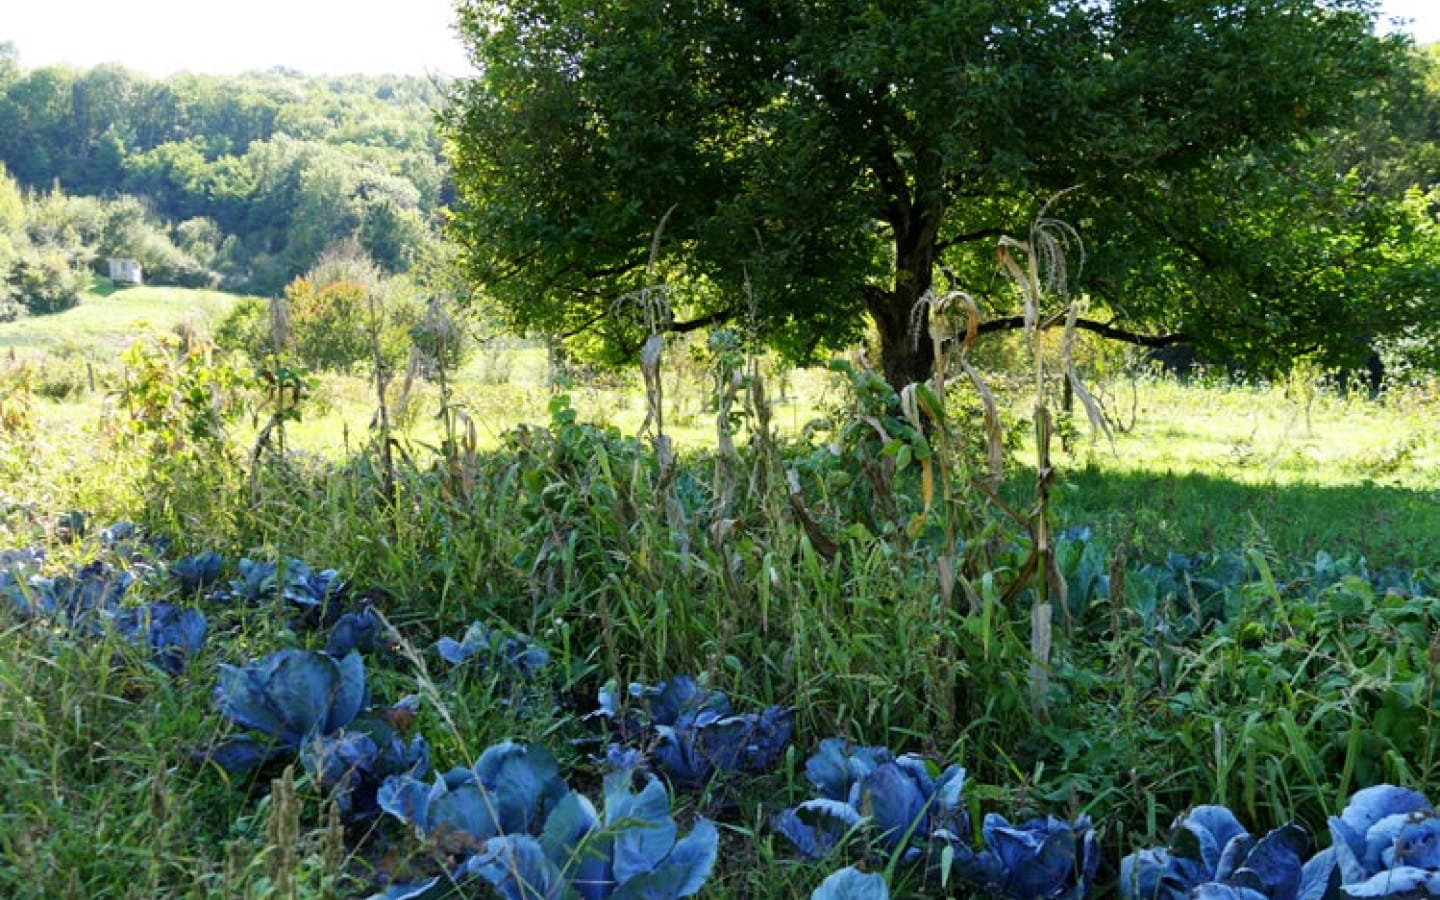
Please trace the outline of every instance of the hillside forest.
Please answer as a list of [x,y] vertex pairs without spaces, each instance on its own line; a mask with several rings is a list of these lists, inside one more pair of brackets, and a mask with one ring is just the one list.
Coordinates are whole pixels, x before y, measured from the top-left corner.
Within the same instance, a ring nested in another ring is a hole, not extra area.
[[318,78],[280,69],[231,77],[186,74],[155,80],[111,64],[83,71],[57,65],[25,70],[14,45],[0,45],[0,276],[0,322],[28,313],[54,312],[74,306],[91,273],[103,274],[107,256],[140,260],[149,283],[222,289],[271,296],[315,264],[326,248],[351,240],[387,274],[406,273],[433,245],[448,187],[432,117],[443,87],[423,78],[360,77]]

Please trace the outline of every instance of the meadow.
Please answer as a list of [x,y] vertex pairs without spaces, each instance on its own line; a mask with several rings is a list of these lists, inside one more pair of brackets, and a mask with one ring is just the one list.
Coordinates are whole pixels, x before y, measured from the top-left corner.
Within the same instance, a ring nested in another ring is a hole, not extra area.
[[[761,361],[669,347],[660,397],[634,379],[574,380],[552,392],[539,348],[508,340],[486,345],[448,380],[390,384],[383,415],[367,378],[326,376],[292,394],[196,347],[234,298],[146,287],[90,299],[75,311],[0,326],[0,896],[26,898],[441,896],[456,882],[459,896],[805,897],[847,863],[881,875],[897,897],[1184,896],[1179,869],[1141,895],[1132,852],[1167,845],[1170,860],[1187,860],[1206,825],[1170,823],[1197,804],[1226,805],[1273,866],[1279,843],[1300,863],[1343,848],[1347,802],[1359,790],[1388,782],[1433,797],[1440,792],[1435,680],[1440,612],[1440,397],[1423,381],[1369,399],[1301,376],[1281,384],[1183,383],[1131,368],[1091,376],[1117,427],[1109,438],[1063,424],[1041,481],[1027,399],[997,371],[1007,445],[1003,479],[988,477],[978,408],[959,386],[925,428],[895,410],[874,377],[853,366],[782,374]],[[1342,897],[1339,866],[1309,894],[1259,891],[1266,897]],[[626,858],[595,884],[575,879],[588,858]],[[603,800],[604,817],[587,826],[580,795]],[[1206,878],[1244,888],[1210,859]],[[1367,878],[1392,864],[1357,860]]]

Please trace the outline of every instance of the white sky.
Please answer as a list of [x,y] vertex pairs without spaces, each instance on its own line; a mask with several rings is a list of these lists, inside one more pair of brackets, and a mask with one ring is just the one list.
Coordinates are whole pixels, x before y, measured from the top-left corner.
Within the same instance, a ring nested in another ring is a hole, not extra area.
[[111,61],[156,78],[184,70],[211,73],[237,73],[280,65],[312,74],[366,74],[464,75],[471,69],[453,29],[452,0],[39,0],[0,0],[0,40],[16,44],[24,70],[61,62],[84,68]]
[[1440,40],[1440,3],[1435,0],[1383,0],[1380,21],[1382,31],[1389,31],[1387,20],[1393,17],[1414,20],[1401,28],[1414,35],[1418,43],[1427,44]]
[[[464,75],[472,70],[453,30],[452,0],[123,0],[0,0],[0,42],[11,41],[19,48],[21,65],[27,69],[60,62],[85,68],[113,61],[152,76],[164,76],[180,70],[228,74],[280,65],[315,74],[366,73]],[[1381,26],[1391,15],[1416,20],[1407,27],[1421,44],[1440,40],[1440,0],[1384,0]]]

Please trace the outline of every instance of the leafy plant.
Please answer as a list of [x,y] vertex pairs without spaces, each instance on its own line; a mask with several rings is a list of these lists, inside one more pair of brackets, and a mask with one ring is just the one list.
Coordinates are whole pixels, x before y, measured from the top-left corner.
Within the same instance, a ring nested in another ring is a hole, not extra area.
[[111,548],[134,541],[139,535],[139,528],[133,522],[125,521],[119,521],[105,527],[99,533],[99,539],[102,546]]
[[921,758],[909,754],[897,757],[882,747],[854,747],[839,739],[826,739],[806,763],[806,776],[823,795],[779,813],[773,824],[805,856],[818,859],[828,855],[852,832],[868,834],[873,830],[881,847],[907,861],[917,860],[935,842],[948,847],[962,843],[969,833],[969,821],[961,800],[966,770],[954,764],[935,775]]
[[1329,882],[1338,882],[1349,897],[1402,898],[1440,895],[1440,818],[1422,794],[1410,789],[1383,784],[1361,790],[1352,796],[1339,817],[1329,817],[1332,846],[1311,860],[1306,869],[1318,870]]
[[192,657],[200,651],[204,645],[207,629],[206,618],[200,610],[167,603],[157,603],[123,609],[114,615],[113,622],[117,631],[128,639],[144,645],[152,651],[152,659],[158,667],[172,675],[178,675]]
[[498,629],[490,629],[478,622],[472,622],[460,641],[447,637],[441,637],[434,646],[439,655],[452,666],[459,666],[473,659],[478,665],[492,672],[506,670],[523,678],[531,677],[549,662],[548,650],[535,644],[523,635],[509,635]]
[[186,595],[195,594],[208,588],[219,580],[224,558],[217,552],[207,551],[181,558],[170,564],[167,570],[170,577]]
[[351,723],[367,704],[368,696],[363,663],[358,653],[351,653],[338,660],[324,653],[285,648],[244,667],[222,664],[213,697],[221,715],[238,725],[264,734],[269,741],[262,743],[249,736],[232,737],[209,754],[218,765],[233,773],[245,772],[281,755],[296,752],[305,743],[316,737],[330,736]]
[[353,650],[340,658],[321,652],[284,649],[244,668],[222,664],[214,699],[222,715],[240,725],[265,734],[269,740],[263,743],[245,735],[229,738],[206,756],[231,774],[245,774],[279,758],[297,753],[302,766],[336,801],[342,813],[354,820],[378,815],[381,783],[393,776],[422,777],[429,770],[429,747],[420,735],[405,743],[400,723],[414,719],[415,700],[409,697],[395,707],[366,711],[369,696],[360,655]]
[[243,413],[242,391],[251,385],[247,375],[229,364],[215,359],[211,344],[185,348],[175,336],[165,335],[136,342],[121,355],[128,371],[119,402],[130,418],[126,424],[129,436],[147,445],[153,462],[163,462],[167,456],[222,455],[227,452],[225,427]]
[[31,607],[33,594],[30,588],[30,579],[37,574],[46,559],[46,551],[40,547],[27,547],[0,551],[0,598],[6,599],[15,609],[23,614],[28,613]]
[[48,618],[75,632],[99,633],[102,627],[100,616],[115,613],[128,589],[136,579],[130,572],[116,569],[102,560],[96,560],[78,568],[52,577],[31,575],[23,580],[12,575],[0,580],[0,593],[8,597],[22,615]]
[[824,795],[780,813],[773,825],[808,858],[823,858],[850,836],[872,836],[889,853],[903,861],[926,859],[944,880],[953,873],[994,894],[1018,900],[1083,897],[1099,866],[1099,844],[1087,816],[1070,823],[1049,816],[1014,826],[997,814],[987,814],[982,827],[983,849],[977,852],[969,847],[970,821],[961,800],[966,770],[953,764],[936,775],[922,759],[911,754],[896,757],[883,747],[852,747],[839,739],[827,739],[805,765],[807,777]]
[[367,607],[357,612],[344,612],[331,628],[324,651],[333,656],[342,657],[354,650],[364,653],[370,653],[393,644],[396,639],[394,632],[388,628],[373,608]]
[[1078,900],[1084,897],[1097,872],[1100,860],[1099,843],[1088,817],[1082,816],[1071,823],[1049,815],[1012,826],[1003,816],[992,813],[986,816],[982,825],[983,850],[974,854],[962,842],[954,845],[954,869],[965,879],[995,894],[1016,900],[1039,898]]
[[684,789],[701,789],[718,774],[764,772],[775,764],[793,733],[793,712],[774,705],[759,713],[734,714],[728,697],[722,692],[699,686],[692,676],[681,675],[651,686],[634,683],[629,686],[630,703],[623,710],[617,693],[611,686],[601,690],[596,714],[609,720],[622,743],[642,749],[676,787]]
[[1309,846],[1308,833],[1292,822],[1255,840],[1225,807],[1200,806],[1175,821],[1167,847],[1143,849],[1122,859],[1120,893],[1127,900],[1176,900],[1186,897],[1244,900],[1334,900],[1343,896],[1405,898],[1434,895],[1440,888],[1440,819],[1421,793],[1383,783],[1354,793],[1341,815],[1329,817],[1332,845],[1305,862]]
[[487,748],[471,767],[456,767],[428,785],[413,775],[387,778],[379,793],[380,808],[414,827],[422,835],[444,851],[467,855],[488,840],[499,835],[538,832],[539,827],[568,791],[553,756],[541,746],[504,742]]
[[229,590],[217,592],[212,598],[221,601],[237,601],[254,604],[279,598],[300,607],[310,609],[322,609],[341,596],[346,586],[335,569],[315,571],[301,560],[292,558],[285,560],[283,566],[278,561],[254,561],[243,557],[238,564],[240,578],[229,582]]
[[881,875],[873,873],[864,873],[853,867],[845,867],[833,873],[824,880],[811,895],[810,900],[889,900],[889,891],[884,879]]
[[429,748],[423,736],[416,735],[407,743],[397,722],[412,720],[417,698],[410,697],[385,710],[361,714],[345,728],[330,735],[316,734],[304,743],[298,754],[302,765],[336,801],[342,814],[353,820],[374,817],[381,811],[378,799],[379,788],[388,778],[399,775],[420,778],[428,772],[430,763]]
[[603,817],[585,796],[569,790],[559,778],[552,756],[540,749],[505,742],[487,750],[473,768],[454,770],[428,787],[415,779],[395,778],[383,785],[380,800],[383,809],[410,823],[442,851],[460,860],[447,880],[438,877],[414,886],[392,886],[382,896],[395,899],[440,896],[454,883],[479,878],[489,882],[507,900],[554,900],[574,894],[586,900],[677,900],[699,891],[715,863],[719,835],[711,823],[698,819],[689,835],[681,836],[669,810],[670,798],[663,784],[650,776],[640,792],[633,791],[631,771],[613,772],[605,778]]

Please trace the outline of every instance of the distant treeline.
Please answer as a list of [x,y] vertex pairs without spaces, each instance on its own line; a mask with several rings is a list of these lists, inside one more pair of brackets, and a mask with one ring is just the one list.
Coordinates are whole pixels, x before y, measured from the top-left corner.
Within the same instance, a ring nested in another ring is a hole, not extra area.
[[[235,290],[273,294],[313,265],[328,246],[355,240],[384,271],[404,272],[434,237],[437,213],[448,189],[432,112],[443,99],[443,87],[424,77],[355,76],[319,78],[279,69],[234,76],[182,74],[155,80],[110,63],[83,71],[62,65],[25,70],[17,47],[0,43],[0,163],[29,206],[22,230],[12,207],[8,240],[0,233],[0,270],[21,255],[94,267],[103,264],[102,254],[141,258],[153,280],[181,284],[217,284]],[[11,270],[12,294],[19,280]]]

